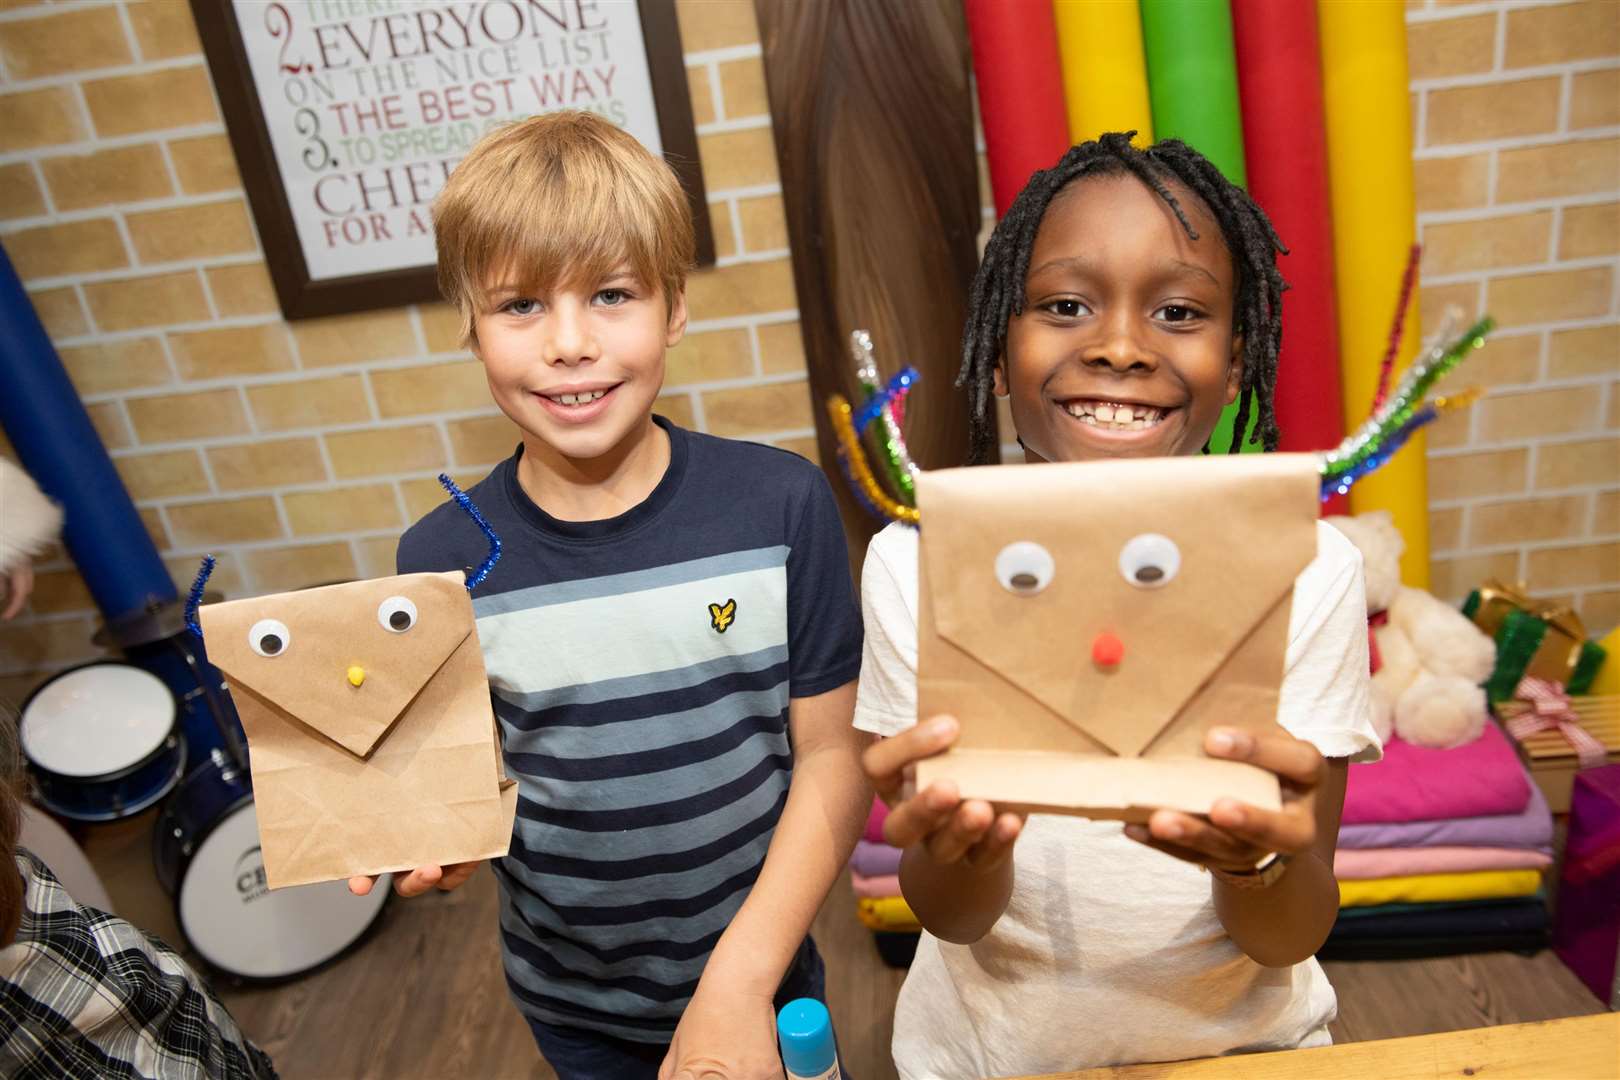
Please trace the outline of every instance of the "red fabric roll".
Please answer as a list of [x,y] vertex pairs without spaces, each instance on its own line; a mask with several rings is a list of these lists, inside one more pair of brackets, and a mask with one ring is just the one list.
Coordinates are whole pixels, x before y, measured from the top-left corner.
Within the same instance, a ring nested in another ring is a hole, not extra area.
[[1004,214],[1034,172],[1054,165],[1070,145],[1057,38],[1051,0],[966,0],[965,5],[993,193],[998,217]]
[[1279,259],[1280,270],[1290,286],[1283,300],[1283,332],[1275,401],[1283,451],[1321,450],[1335,445],[1343,435],[1331,217],[1316,4],[1285,0],[1231,0],[1249,192],[1267,213],[1289,253]]

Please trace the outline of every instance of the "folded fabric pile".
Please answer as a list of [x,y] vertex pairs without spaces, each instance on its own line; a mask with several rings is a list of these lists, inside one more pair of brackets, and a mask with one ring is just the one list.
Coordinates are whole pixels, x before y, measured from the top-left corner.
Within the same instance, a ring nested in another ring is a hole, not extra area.
[[901,851],[883,840],[883,823],[889,811],[881,800],[874,801],[863,836],[858,842],[850,863],[851,881],[857,904],[857,918],[873,933],[876,946],[885,963],[892,967],[906,967],[910,964],[921,928],[915,916],[901,895],[898,875]]
[[1319,955],[1335,959],[1403,958],[1508,949],[1527,952],[1546,946],[1549,919],[1541,892],[1542,874],[1551,865],[1553,822],[1544,795],[1529,779],[1514,749],[1496,724],[1488,721],[1480,738],[1448,750],[1422,749],[1392,736],[1379,763],[1351,765],[1335,862],[1341,897],[1340,917]]

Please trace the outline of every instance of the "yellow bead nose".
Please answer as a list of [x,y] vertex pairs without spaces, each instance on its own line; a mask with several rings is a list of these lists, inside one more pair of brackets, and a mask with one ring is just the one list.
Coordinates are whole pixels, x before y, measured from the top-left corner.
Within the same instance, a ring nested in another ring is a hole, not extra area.
[[363,668],[358,665],[351,665],[347,670],[347,680],[352,686],[357,688],[361,686],[365,679],[365,672]]

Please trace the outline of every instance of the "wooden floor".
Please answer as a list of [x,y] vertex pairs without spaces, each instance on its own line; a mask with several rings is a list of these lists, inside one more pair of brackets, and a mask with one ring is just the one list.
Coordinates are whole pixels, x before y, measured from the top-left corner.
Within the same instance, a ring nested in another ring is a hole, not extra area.
[[[496,885],[486,869],[458,892],[390,902],[374,934],[352,953],[320,972],[275,988],[218,988],[243,1028],[271,1055],[285,1078],[551,1078],[504,989],[496,930]],[[1336,962],[1325,965],[1338,993],[1340,1016],[1331,1028],[1336,1041],[1359,1041],[1602,1012],[1603,1008],[1550,951],[1530,957],[1502,953],[1407,962]],[[904,973],[883,967],[867,932],[856,923],[848,881],[842,881],[818,917],[814,933],[828,964],[828,995],[847,1068],[858,1080],[887,1080],[895,1075],[888,1053],[892,1007]],[[150,871],[150,814],[90,831],[81,837],[121,915],[179,945],[173,912]]]

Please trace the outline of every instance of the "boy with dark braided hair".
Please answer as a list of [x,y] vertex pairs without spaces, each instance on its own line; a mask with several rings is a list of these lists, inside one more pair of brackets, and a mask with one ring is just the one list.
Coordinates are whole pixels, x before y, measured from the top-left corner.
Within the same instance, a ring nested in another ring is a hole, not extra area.
[[1137,132],[1107,133],[1099,139],[1072,147],[1053,168],[1036,173],[1008,210],[986,247],[970,295],[970,314],[963,340],[963,360],[959,382],[970,387],[970,453],[974,464],[993,462],[998,452],[990,419],[991,384],[1009,319],[1024,309],[1024,281],[1038,228],[1054,196],[1071,182],[1086,176],[1133,175],[1165,201],[1190,239],[1200,237],[1166,180],[1175,180],[1198,196],[1214,215],[1230,247],[1238,278],[1238,328],[1244,342],[1242,394],[1228,452],[1237,452],[1252,409],[1258,408],[1258,421],[1250,438],[1269,451],[1276,449],[1279,434],[1272,406],[1281,331],[1281,294],[1287,287],[1275,265],[1275,253],[1287,253],[1264,213],[1243,190],[1227,181],[1207,159],[1179,140],[1169,139],[1142,150],[1130,144]]
[[[1319,525],[1317,557],[1295,580],[1275,735],[1216,727],[1206,736],[1205,752],[1274,772],[1284,795],[1278,811],[1218,799],[1205,819],[1160,808],[1145,825],[1006,812],[940,781],[917,793],[902,783],[914,762],[949,749],[960,731],[954,716],[917,717],[918,544],[916,531],[890,526],[869,546],[862,585],[866,636],[854,724],[884,737],[863,756],[867,774],[890,807],[885,839],[903,849],[900,888],[925,930],[896,1007],[893,1052],[901,1077],[1000,1076],[1325,1044],[1336,998],[1313,954],[1335,921],[1339,897],[1332,866],[1348,760],[1375,760],[1382,750],[1370,723],[1364,588],[1359,554],[1335,529]],[[975,458],[994,460],[989,396],[1007,396],[1026,463],[1201,454],[1227,405],[1240,400],[1232,451],[1253,414],[1256,440],[1270,450],[1278,440],[1273,408],[1283,283],[1274,263],[1281,246],[1262,210],[1197,152],[1176,140],[1138,151],[1123,133],[1073,148],[1053,168],[1034,175],[990,240],[971,295],[962,379],[970,393]]]

